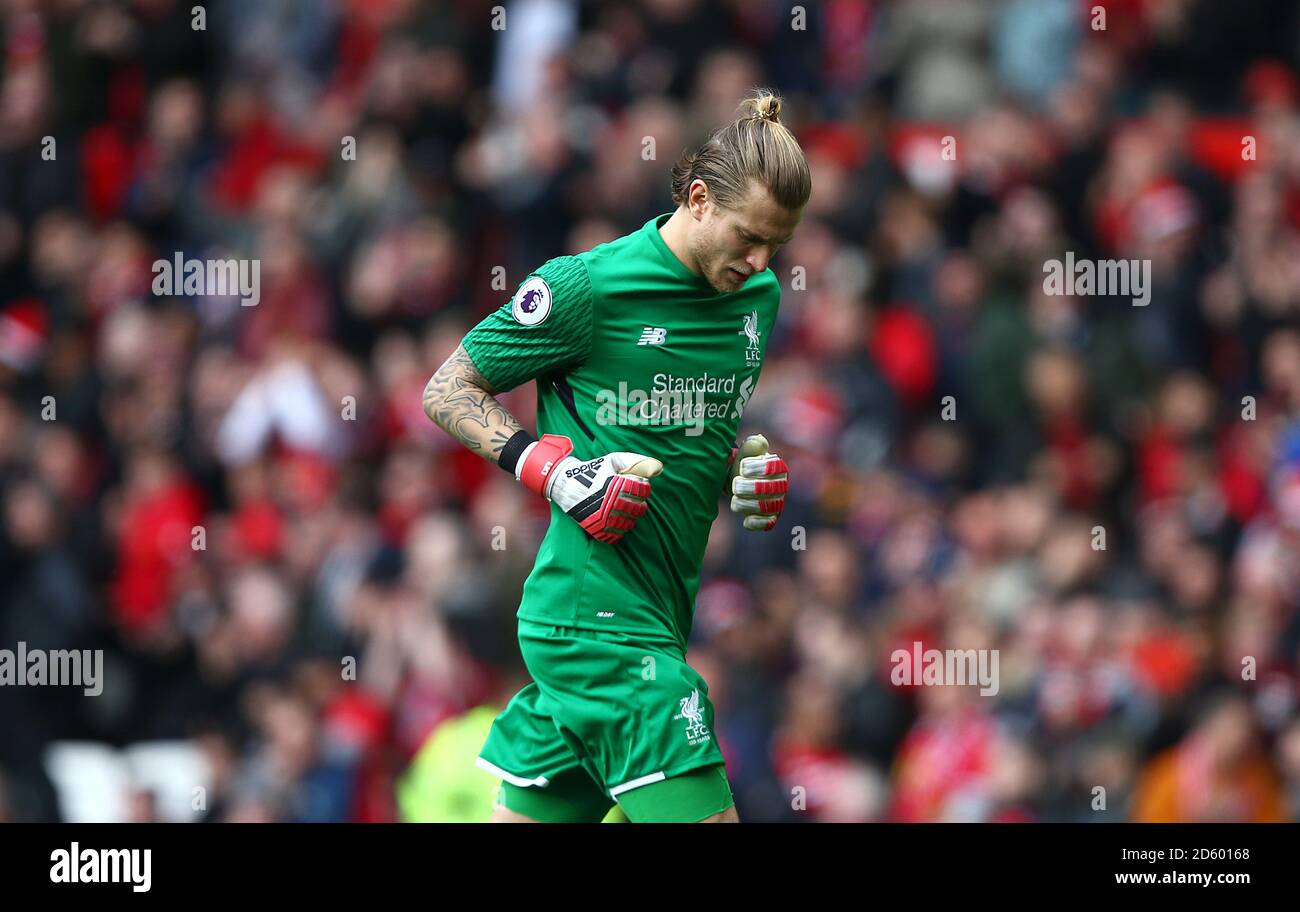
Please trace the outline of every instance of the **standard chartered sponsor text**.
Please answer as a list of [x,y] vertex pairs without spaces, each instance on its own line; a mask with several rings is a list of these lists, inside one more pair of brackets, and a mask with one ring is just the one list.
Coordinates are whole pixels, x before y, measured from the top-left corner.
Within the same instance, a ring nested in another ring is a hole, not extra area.
[[703,433],[704,421],[711,418],[725,418],[738,407],[735,400],[736,374],[722,376],[705,372],[699,375],[686,377],[660,372],[652,376],[652,388],[648,391],[621,381],[616,389],[602,389],[597,394],[597,423],[603,425],[641,426],[656,425],[685,427],[687,436],[698,436]]

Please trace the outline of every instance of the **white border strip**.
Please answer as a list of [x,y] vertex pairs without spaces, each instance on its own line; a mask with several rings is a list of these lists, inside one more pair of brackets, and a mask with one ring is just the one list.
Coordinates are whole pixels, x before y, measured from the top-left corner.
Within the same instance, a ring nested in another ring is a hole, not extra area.
[[476,766],[518,787],[546,787],[550,781],[544,776],[539,776],[534,779],[526,779],[516,776],[501,769],[479,756],[476,760]]
[[615,797],[624,792],[646,785],[666,779],[666,775],[662,770],[627,782],[610,790],[610,796]]

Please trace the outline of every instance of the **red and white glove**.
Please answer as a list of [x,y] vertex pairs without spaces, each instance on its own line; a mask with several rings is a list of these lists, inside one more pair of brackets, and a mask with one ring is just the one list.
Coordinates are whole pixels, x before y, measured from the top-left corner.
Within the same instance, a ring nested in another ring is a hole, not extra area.
[[753,531],[769,531],[774,528],[783,509],[789,488],[787,464],[782,458],[768,451],[768,441],[761,435],[751,435],[733,455],[731,487],[731,511],[744,516],[744,528]]
[[659,460],[631,452],[614,452],[584,462],[572,456],[573,442],[566,436],[547,434],[525,447],[516,464],[515,477],[526,487],[556,504],[597,540],[611,543],[619,541],[648,509],[647,499],[651,492],[650,479],[659,475],[664,467]]

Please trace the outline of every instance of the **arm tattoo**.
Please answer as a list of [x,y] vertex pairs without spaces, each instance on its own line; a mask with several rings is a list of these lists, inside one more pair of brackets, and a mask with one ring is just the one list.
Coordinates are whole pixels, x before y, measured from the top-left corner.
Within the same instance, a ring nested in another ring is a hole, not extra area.
[[494,397],[495,392],[461,345],[455,351],[430,379],[423,393],[423,409],[430,419],[467,447],[495,463],[499,461],[500,453],[505,444],[522,426]]

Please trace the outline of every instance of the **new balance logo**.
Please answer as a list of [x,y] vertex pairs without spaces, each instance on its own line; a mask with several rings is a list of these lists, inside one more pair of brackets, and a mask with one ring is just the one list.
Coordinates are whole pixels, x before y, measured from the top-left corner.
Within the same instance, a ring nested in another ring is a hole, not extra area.
[[660,327],[645,327],[637,344],[641,346],[648,345],[661,345],[666,341],[667,329]]

